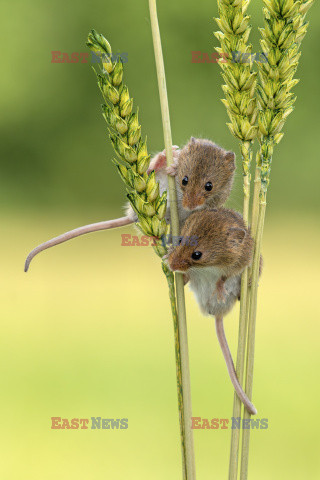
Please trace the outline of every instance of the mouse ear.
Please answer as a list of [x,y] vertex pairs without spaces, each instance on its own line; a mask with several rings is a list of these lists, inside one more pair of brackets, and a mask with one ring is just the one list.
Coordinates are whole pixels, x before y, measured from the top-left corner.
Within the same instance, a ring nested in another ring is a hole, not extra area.
[[195,148],[196,146],[196,139],[195,137],[191,137],[189,141],[186,146],[186,148],[189,152]]
[[234,152],[230,151],[227,151],[225,154],[225,159],[227,164],[231,171],[234,171],[236,166],[235,165],[235,156]]
[[242,244],[244,239],[246,235],[246,230],[242,228],[236,227],[231,227],[228,233],[228,241],[230,245],[232,245],[236,246]]

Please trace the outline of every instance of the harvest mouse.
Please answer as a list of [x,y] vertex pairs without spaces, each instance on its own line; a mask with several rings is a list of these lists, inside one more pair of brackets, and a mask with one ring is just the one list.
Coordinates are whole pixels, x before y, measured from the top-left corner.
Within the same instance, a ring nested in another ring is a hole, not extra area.
[[[235,153],[225,150],[209,140],[192,138],[180,151],[178,146],[173,146],[173,155],[174,163],[168,168],[165,151],[159,153],[152,158],[147,173],[155,171],[156,179],[159,183],[160,196],[168,187],[167,175],[175,176],[180,226],[181,228],[192,211],[206,207],[204,206],[217,207],[223,205],[230,193],[232,187],[235,168]],[[116,219],[96,223],[77,228],[52,239],[38,246],[28,255],[25,265],[25,271],[28,270],[31,260],[40,252],[50,247],[54,246],[81,235],[101,230],[125,226],[136,222],[138,217],[128,202],[126,209],[126,216]],[[168,199],[165,221],[170,222],[170,199]]]
[[[244,392],[238,380],[231,355],[225,335],[223,324],[223,318],[232,308],[240,296],[241,284],[241,274],[245,268],[251,264],[253,255],[253,240],[248,231],[241,215],[235,211],[223,208],[217,209],[205,209],[191,214],[186,221],[181,233],[181,243],[168,256],[168,263],[171,270],[182,272],[186,275],[190,282],[190,288],[194,293],[201,310],[206,315],[215,316],[216,328],[217,335],[226,363],[230,377],[236,392],[248,411],[255,415],[257,411]],[[187,242],[191,238],[197,242]]]

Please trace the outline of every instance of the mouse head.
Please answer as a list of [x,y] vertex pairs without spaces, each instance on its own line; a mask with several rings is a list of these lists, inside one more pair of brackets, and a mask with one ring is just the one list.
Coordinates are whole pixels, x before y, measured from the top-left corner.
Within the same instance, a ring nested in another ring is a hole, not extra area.
[[242,270],[251,263],[253,250],[253,241],[245,226],[244,222],[240,214],[234,211],[221,208],[215,210],[205,209],[199,212],[195,212],[190,215],[186,221],[181,233],[182,240],[180,245],[177,246],[168,257],[169,268],[173,271],[180,271],[184,272],[191,268],[204,267],[210,266],[220,268],[226,272],[231,273],[235,273]]
[[232,187],[235,168],[235,154],[230,151],[226,151],[209,140],[201,139],[196,139],[192,136],[190,140],[181,151],[177,168],[177,174],[178,180],[182,193],[182,206],[187,210],[192,210],[201,209],[208,205],[211,208],[222,206],[228,198]]

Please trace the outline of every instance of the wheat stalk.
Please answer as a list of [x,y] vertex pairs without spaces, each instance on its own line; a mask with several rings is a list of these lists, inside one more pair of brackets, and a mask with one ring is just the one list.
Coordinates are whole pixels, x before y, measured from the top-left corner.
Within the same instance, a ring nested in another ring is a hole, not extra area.
[[[245,14],[250,0],[244,2],[240,0],[218,0],[219,16],[216,21],[221,31],[214,33],[220,42],[221,47],[216,49],[222,57],[219,63],[222,69],[222,74],[226,84],[222,87],[226,98],[222,100],[227,110],[231,123],[227,124],[232,134],[240,140],[240,148],[242,160],[244,201],[243,206],[243,214],[244,220],[248,225],[249,215],[250,189],[250,168],[252,157],[252,142],[257,134],[257,128],[255,124],[257,116],[257,111],[255,95],[256,79],[257,74],[252,69],[252,46],[247,43],[251,28],[249,24],[251,18]],[[240,383],[243,384],[244,365],[246,341],[247,321],[246,313],[247,309],[247,298],[248,268],[242,273],[241,284],[241,294],[236,373]],[[232,429],[229,471],[229,480],[237,479],[238,456],[240,437],[239,429]],[[242,405],[238,396],[234,393],[233,417],[241,416]]]
[[[296,98],[291,90],[299,81],[293,78],[298,65],[300,44],[306,33],[308,25],[305,21],[305,16],[314,0],[303,1],[285,0],[264,0],[264,28],[260,29],[262,38],[260,43],[263,51],[267,53],[267,62],[259,64],[259,82],[257,86],[257,96],[260,109],[258,120],[259,132],[258,136],[260,147],[256,168],[257,192],[260,186],[259,199],[259,206],[257,206],[258,193],[254,195],[253,216],[252,221],[254,225],[255,247],[252,271],[252,284],[250,297],[249,314],[247,363],[246,378],[246,393],[251,400],[254,360],[255,332],[260,255],[265,215],[267,194],[270,178],[272,158],[275,145],[280,142],[283,136],[282,130],[286,119],[293,110],[293,105]],[[240,480],[246,480],[248,475],[248,462],[250,429],[245,429],[243,433],[240,476]],[[244,411],[244,418],[251,417]]]
[[[133,112],[133,100],[130,96],[128,88],[123,82],[123,65],[120,58],[116,61],[112,61],[112,51],[109,42],[100,34],[93,29],[88,37],[87,46],[97,55],[101,57],[102,70],[97,75],[98,84],[106,103],[102,106],[103,114],[109,128],[109,136],[118,159],[113,160],[121,177],[125,184],[128,192],[127,196],[138,218],[137,225],[144,234],[154,237],[154,251],[162,259],[167,250],[160,238],[167,234],[170,228],[164,217],[167,209],[167,191],[160,196],[158,183],[153,172],[147,174],[150,158],[147,149],[147,142],[141,139],[141,127],[138,120],[138,113]],[[184,344],[185,340],[179,321],[180,311],[176,301],[174,275],[162,261],[162,268],[168,282],[170,303],[174,328],[176,368],[181,448],[182,458],[183,479],[187,480],[195,478],[187,475],[188,453],[188,438],[185,426],[188,413],[185,412],[185,403],[192,405],[187,397],[185,385],[189,377],[188,357],[183,354],[186,348]],[[174,200],[175,188],[174,180],[169,176],[170,211],[173,216],[171,228],[175,231],[175,225],[179,225],[178,214]],[[167,153],[168,165],[172,160],[172,142],[171,147]],[[178,285],[176,285],[178,297]]]
[[[176,273],[175,278],[178,315],[175,330],[177,329],[180,339],[181,373],[182,374],[181,393],[183,405],[183,432],[184,436],[183,465],[183,478],[187,480],[196,480],[193,432],[191,428],[191,422],[192,412],[189,361],[187,332],[185,302],[183,277],[181,273]],[[156,0],[149,0],[149,7],[157,75],[162,118],[164,139],[166,150],[167,162],[169,166],[173,162],[172,153],[172,139],[166,81],[159,26],[157,12]],[[177,197],[174,177],[168,177],[171,223],[172,235],[179,236],[179,220],[177,204]]]

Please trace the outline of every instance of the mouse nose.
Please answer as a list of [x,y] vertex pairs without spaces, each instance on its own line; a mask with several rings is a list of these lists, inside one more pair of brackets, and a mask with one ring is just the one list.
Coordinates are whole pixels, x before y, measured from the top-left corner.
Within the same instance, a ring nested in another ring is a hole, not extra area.
[[186,196],[183,198],[182,205],[186,210],[193,210],[197,208],[197,207],[201,207],[205,203],[205,199],[203,196],[199,195],[189,195],[191,196]]
[[187,270],[189,266],[189,262],[187,260],[179,259],[178,257],[174,257],[170,259],[169,260],[169,266],[172,271],[185,271]]

